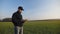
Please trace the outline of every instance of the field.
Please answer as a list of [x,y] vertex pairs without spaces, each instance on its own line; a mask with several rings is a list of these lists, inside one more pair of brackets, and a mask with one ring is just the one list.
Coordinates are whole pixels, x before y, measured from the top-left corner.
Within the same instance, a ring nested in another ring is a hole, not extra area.
[[[29,21],[25,23],[23,27],[24,27],[24,34],[60,34],[60,20],[55,20],[51,21],[50,20],[46,21]],[[0,34],[14,34],[14,24],[13,26],[12,22],[0,22]]]

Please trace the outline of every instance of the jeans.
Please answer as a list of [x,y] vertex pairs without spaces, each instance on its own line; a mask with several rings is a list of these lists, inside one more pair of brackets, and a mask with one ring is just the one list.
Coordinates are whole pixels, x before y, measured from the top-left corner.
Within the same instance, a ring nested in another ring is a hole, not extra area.
[[16,26],[14,27],[15,33],[16,34],[23,34],[23,27]]

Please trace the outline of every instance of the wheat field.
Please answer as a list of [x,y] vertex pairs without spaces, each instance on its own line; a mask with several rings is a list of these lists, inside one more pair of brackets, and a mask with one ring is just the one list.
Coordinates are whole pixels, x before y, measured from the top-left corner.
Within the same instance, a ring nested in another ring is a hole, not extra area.
[[[60,34],[60,20],[48,20],[46,21],[27,21],[26,24],[25,22],[23,27],[24,29],[24,34]],[[14,26],[12,22],[0,22],[0,34],[14,34]]]

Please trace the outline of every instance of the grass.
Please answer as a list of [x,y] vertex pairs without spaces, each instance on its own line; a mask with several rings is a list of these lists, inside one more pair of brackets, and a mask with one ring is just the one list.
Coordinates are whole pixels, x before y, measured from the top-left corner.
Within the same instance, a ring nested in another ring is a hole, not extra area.
[[[58,20],[54,20],[52,21],[29,21],[25,23],[23,27],[24,27],[24,34],[60,34],[60,21]],[[14,34],[14,24],[13,26],[12,22],[0,22],[0,34]]]

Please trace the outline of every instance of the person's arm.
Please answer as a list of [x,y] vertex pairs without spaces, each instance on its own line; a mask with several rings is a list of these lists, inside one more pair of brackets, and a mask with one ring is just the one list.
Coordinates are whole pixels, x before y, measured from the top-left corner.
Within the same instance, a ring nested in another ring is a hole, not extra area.
[[24,19],[23,21],[22,15],[17,14],[17,16],[16,16],[20,23],[24,23],[25,21]]
[[15,12],[12,16],[12,21],[13,23],[17,23],[17,20]]
[[21,23],[25,23],[27,21],[22,18],[22,15],[18,15],[17,13],[17,17]]

